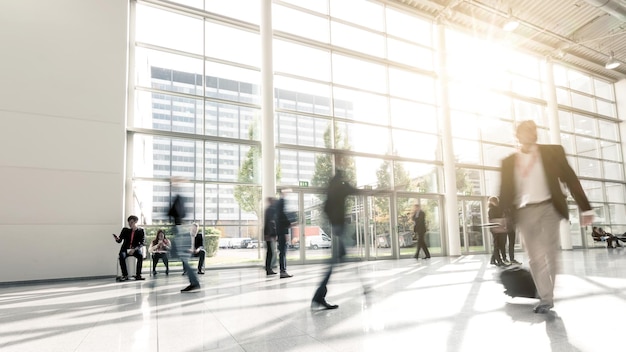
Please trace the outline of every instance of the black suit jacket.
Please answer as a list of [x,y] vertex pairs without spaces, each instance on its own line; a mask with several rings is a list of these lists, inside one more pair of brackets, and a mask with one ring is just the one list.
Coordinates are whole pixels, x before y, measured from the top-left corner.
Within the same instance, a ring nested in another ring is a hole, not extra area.
[[425,218],[425,214],[421,209],[420,211],[415,213],[412,220],[413,220],[414,224],[414,232],[419,235],[421,235],[425,234],[427,230],[426,227]]
[[132,229],[124,227],[119,236],[119,240],[115,241],[119,243],[122,242],[122,244],[120,248],[120,252],[124,251],[131,248],[138,248],[145,245],[145,234],[144,229],[138,227],[134,235],[131,243],[130,244],[131,239]]
[[[551,200],[553,205],[559,214],[565,219],[569,219],[569,212],[566,198],[561,189],[561,182],[565,183],[579,207],[583,211],[587,211],[592,209],[577,176],[567,161],[563,147],[559,145],[538,145],[538,149],[541,157],[543,167],[545,172],[546,181],[551,194]],[[515,166],[516,154],[513,154],[502,160],[501,175],[500,204],[501,209],[506,212],[509,210],[515,222],[516,217],[516,206],[514,203],[517,193],[515,185]]]

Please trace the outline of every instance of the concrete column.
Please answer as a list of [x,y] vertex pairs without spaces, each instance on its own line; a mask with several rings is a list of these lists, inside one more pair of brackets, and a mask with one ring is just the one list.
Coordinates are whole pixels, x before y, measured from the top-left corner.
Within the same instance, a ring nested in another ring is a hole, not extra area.
[[[275,166],[274,122],[274,97],[273,74],[272,51],[272,0],[261,0],[261,23],[260,28],[262,57],[261,64],[261,109],[262,115],[261,128],[262,160],[261,158],[262,172],[262,189],[263,199],[276,195]],[[263,208],[265,204],[263,201]]]
[[456,174],[455,161],[452,141],[450,111],[449,107],[448,84],[446,61],[445,28],[442,24],[437,24],[438,56],[438,95],[440,108],[438,117],[441,122],[441,131],[443,158],[445,197],[445,210],[447,242],[447,255],[454,256],[461,255],[458,210],[458,201],[456,183]]

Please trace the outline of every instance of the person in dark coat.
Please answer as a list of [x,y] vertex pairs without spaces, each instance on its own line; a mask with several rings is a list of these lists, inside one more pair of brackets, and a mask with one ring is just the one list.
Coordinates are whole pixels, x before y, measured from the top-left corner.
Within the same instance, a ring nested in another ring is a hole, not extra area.
[[420,250],[423,250],[425,256],[424,259],[430,259],[431,256],[426,244],[425,238],[427,230],[426,226],[425,215],[424,211],[421,210],[420,204],[415,204],[411,213],[411,218],[414,224],[413,230],[417,237],[417,247],[416,252],[414,256],[415,259],[418,259]]
[[345,228],[345,203],[348,196],[355,193],[357,190],[346,181],[342,170],[337,170],[335,174],[330,181],[327,190],[327,199],[324,206],[324,210],[332,226],[332,236],[339,238],[334,243],[332,250],[332,256],[330,264],[324,278],[317,289],[313,297],[311,304],[311,308],[336,309],[338,305],[327,302],[325,298],[327,293],[327,285],[332,274],[333,266],[342,261],[346,253],[343,236]]
[[[498,232],[495,228],[491,228],[490,231],[492,233],[493,243],[493,250],[491,258],[491,264],[498,266],[504,266],[503,257],[506,257],[505,246],[507,233],[503,232]],[[504,218],[504,214],[502,210],[499,205],[499,199],[496,197],[489,197],[488,216],[489,222],[493,222],[495,218],[496,219],[500,218]]]
[[276,199],[272,197],[267,197],[266,201],[267,205],[264,215],[264,239],[266,243],[266,256],[265,267],[266,275],[274,275],[277,273],[272,270],[272,262],[275,255],[275,251],[274,249],[277,238],[276,220],[276,216],[275,205]]
[[285,191],[281,191],[281,195],[280,199],[276,201],[275,210],[275,219],[277,232],[279,257],[280,278],[289,278],[293,276],[286,271],[287,264],[288,236],[292,223],[290,216],[292,214],[288,214],[285,209]]

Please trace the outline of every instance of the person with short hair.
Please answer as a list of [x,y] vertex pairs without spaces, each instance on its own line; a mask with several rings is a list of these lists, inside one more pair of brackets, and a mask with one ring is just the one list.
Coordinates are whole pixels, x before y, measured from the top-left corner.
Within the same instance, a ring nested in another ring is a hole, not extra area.
[[[206,251],[204,247],[204,237],[203,233],[199,229],[199,225],[196,223],[192,223],[190,231],[190,237],[192,245],[189,251],[190,251],[191,256],[199,258],[198,262],[197,273],[200,274],[205,274],[204,269],[204,264],[206,255]],[[187,274],[187,270],[183,270],[183,275]]]
[[126,263],[126,258],[129,256],[133,256],[137,259],[136,268],[136,272],[134,278],[137,280],[145,280],[141,275],[143,258],[143,249],[145,242],[145,233],[143,229],[137,226],[138,216],[132,215],[127,218],[129,226],[122,229],[119,235],[112,234],[118,244],[122,242],[119,253],[119,263],[122,273],[120,281],[124,281],[128,280],[128,271]]
[[550,145],[538,144],[537,126],[532,119],[520,122],[516,130],[516,136],[520,144],[520,150],[502,160],[499,203],[505,213],[510,212],[515,226],[519,229],[529,260],[530,270],[541,302],[533,308],[535,313],[547,313],[554,307],[554,291],[560,240],[560,220],[569,218],[569,209],[566,197],[563,193],[562,184],[566,185],[581,211],[581,226],[592,224],[594,213],[578,178],[567,160],[564,148],[559,145]]
[[421,204],[414,204],[413,209],[410,215],[411,219],[414,224],[413,230],[417,237],[417,241],[416,252],[414,256],[415,259],[419,259],[419,253],[422,249],[424,253],[424,259],[430,259],[431,257],[430,253],[426,244],[425,236],[427,231],[424,211],[421,210]]

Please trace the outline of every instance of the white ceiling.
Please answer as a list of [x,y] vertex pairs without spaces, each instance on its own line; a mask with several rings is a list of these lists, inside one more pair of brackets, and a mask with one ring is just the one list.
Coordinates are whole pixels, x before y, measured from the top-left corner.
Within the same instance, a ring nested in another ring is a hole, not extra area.
[[[486,38],[506,38],[521,50],[528,51],[563,62],[568,63],[614,80],[626,78],[626,0],[390,0],[388,2],[410,7],[430,18],[457,27],[467,28],[477,35],[482,35]],[[517,29],[510,33],[500,29],[507,20],[510,11],[521,23]],[[617,69],[609,70],[604,67],[611,51],[615,52],[615,58],[622,63]]]

